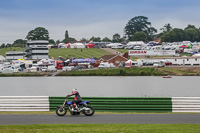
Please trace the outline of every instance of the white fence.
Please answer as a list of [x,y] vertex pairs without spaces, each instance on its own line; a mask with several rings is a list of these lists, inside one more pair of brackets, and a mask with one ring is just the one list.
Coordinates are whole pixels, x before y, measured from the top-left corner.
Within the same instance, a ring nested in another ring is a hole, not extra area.
[[200,112],[200,97],[172,97],[172,112]]
[[49,96],[0,96],[0,111],[49,111]]

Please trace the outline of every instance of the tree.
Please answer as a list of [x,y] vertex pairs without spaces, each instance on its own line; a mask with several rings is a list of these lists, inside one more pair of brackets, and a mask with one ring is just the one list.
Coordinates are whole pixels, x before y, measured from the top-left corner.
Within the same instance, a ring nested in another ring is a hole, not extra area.
[[55,41],[53,39],[49,39],[49,44],[51,44],[55,45]]
[[69,35],[67,29],[65,32],[65,37],[63,41],[61,42],[65,43],[69,43]]
[[57,40],[56,43],[57,46],[60,42],[60,40]]
[[100,37],[96,37],[92,36],[90,39],[90,41],[97,42],[101,42],[101,38]]
[[70,37],[69,36],[67,29],[65,33],[65,39],[61,42],[66,43],[68,43],[74,41],[78,41],[74,38]]
[[125,33],[128,37],[128,39],[137,32],[143,31],[144,32],[149,36],[150,39],[152,35],[153,36],[152,34],[155,32],[157,32],[157,30],[155,28],[151,27],[151,23],[149,21],[148,23],[148,18],[144,16],[137,16],[135,17],[130,20],[129,21],[126,25],[124,29]]
[[170,23],[166,24],[162,27],[164,28],[159,29],[162,30],[164,32],[170,32],[168,31],[172,30],[172,28],[170,24],[168,24]]
[[12,44],[8,44],[10,43],[6,44],[7,49],[8,47],[12,47]]
[[121,42],[126,42],[126,36],[124,36],[121,38]]
[[153,40],[155,37],[155,33],[157,33],[157,31],[154,27],[150,27],[148,30],[148,35],[146,32],[148,40]]
[[183,41],[185,39],[185,35],[183,30],[181,29],[176,28],[168,32],[166,32],[161,36],[161,40],[164,42],[174,42]]
[[25,47],[25,46],[27,42],[26,40],[21,39],[17,39],[17,41],[16,39],[12,45],[12,47],[21,47],[21,48]]
[[199,41],[200,39],[200,35],[199,37],[200,33],[199,30],[195,28],[186,28],[184,31],[185,35],[185,39],[192,42]]
[[111,40],[107,37],[105,37],[101,40],[104,42],[111,42]]
[[117,33],[113,35],[113,37],[112,41],[115,42],[121,42],[121,39],[120,34]]
[[68,31],[66,29],[65,34],[65,39],[68,39],[69,37]]
[[70,37],[69,37],[68,40],[68,42],[78,41],[74,38]]
[[196,29],[197,28],[193,25],[191,25],[189,24],[184,30],[192,28]]
[[44,29],[46,28],[40,27],[38,27],[33,30],[29,31],[28,35],[25,37],[29,40],[49,40],[49,34],[48,30]]
[[130,41],[142,41],[146,42],[148,40],[148,36],[145,32],[141,31],[140,32],[136,32],[130,39]]
[[184,41],[185,39],[185,34],[183,30],[178,28],[174,28],[173,31],[175,34],[175,36],[174,41],[177,42]]
[[81,42],[87,42],[89,41],[85,38],[80,39]]
[[3,43],[0,47],[1,48],[5,48],[5,43]]

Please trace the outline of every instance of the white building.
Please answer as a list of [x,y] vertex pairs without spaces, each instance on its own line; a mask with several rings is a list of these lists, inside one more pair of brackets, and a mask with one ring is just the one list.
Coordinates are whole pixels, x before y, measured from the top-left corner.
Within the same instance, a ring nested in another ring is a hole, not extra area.
[[44,40],[36,40],[34,41],[28,41],[26,47],[26,55],[27,59],[35,60],[38,59],[49,59],[48,52],[49,52],[48,47],[48,41]]
[[10,52],[6,52],[6,60],[12,60],[23,59],[25,57],[25,53],[22,51],[8,51]]
[[200,65],[200,57],[196,56],[198,57],[162,57],[152,58],[142,59],[144,63],[145,62],[152,62],[157,61],[166,60],[173,63],[171,64],[174,65]]

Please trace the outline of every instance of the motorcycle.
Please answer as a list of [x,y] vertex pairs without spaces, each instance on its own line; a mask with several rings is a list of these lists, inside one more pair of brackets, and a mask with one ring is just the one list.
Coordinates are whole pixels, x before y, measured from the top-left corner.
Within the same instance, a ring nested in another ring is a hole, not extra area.
[[76,105],[77,106],[77,110],[74,110],[73,105],[74,104],[70,101],[67,100],[69,99],[66,99],[63,104],[63,105],[57,107],[56,112],[56,113],[58,116],[62,116],[66,115],[67,111],[67,106],[69,110],[71,115],[80,115],[80,113],[82,113],[87,116],[91,116],[95,113],[95,109],[91,106],[88,106],[89,102],[90,101],[84,101]]

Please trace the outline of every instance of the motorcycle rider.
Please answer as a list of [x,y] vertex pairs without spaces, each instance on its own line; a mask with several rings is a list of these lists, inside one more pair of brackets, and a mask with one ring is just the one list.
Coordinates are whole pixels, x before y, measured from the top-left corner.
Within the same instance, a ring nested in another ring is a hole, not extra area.
[[72,100],[73,108],[74,110],[78,110],[77,103],[78,105],[81,101],[82,103],[82,99],[77,89],[73,89],[72,92],[72,94],[67,95],[66,98],[70,97],[71,96],[75,96],[73,102]]

